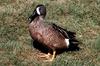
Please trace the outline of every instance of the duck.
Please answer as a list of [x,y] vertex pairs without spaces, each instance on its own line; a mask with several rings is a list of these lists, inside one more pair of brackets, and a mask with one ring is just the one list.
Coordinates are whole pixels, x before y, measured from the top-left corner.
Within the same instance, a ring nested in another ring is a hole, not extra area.
[[[46,11],[46,7],[42,4],[40,4],[36,6],[33,12],[29,17],[28,20],[29,18],[29,27],[28,25],[30,35],[34,41],[37,41],[45,47],[41,49],[49,48],[47,49],[49,49],[47,54],[45,55],[48,56],[52,55],[52,57],[47,60],[49,61],[53,61],[56,55],[56,51],[60,49],[65,49],[70,47],[70,42],[71,44],[70,40],[70,36],[72,39],[72,37],[73,36],[69,35],[69,32],[53,23],[51,24],[49,24],[45,23],[45,19],[47,12]],[[52,50],[52,54],[51,52]]]

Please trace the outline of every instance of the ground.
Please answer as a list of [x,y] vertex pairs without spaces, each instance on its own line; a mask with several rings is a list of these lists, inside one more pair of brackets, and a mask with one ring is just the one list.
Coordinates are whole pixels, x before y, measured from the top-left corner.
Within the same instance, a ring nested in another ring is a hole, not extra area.
[[[49,1],[45,0],[0,0],[0,66],[48,66],[46,65],[51,66],[100,66],[100,0],[47,0]],[[31,38],[28,31],[28,22],[29,24],[28,18],[31,13],[32,15],[32,12],[37,4],[44,4],[47,8],[47,14],[46,19],[48,22],[52,22],[68,30],[76,32],[76,37],[81,43],[79,44],[80,50],[78,51],[72,51],[64,52],[56,56],[56,57],[53,62],[43,62],[42,60],[38,60],[38,58],[36,58],[39,51],[33,47]]]

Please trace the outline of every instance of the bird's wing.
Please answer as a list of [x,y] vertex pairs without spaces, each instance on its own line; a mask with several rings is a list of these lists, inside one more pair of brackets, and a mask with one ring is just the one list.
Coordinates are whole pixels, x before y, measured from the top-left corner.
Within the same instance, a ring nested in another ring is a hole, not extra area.
[[69,39],[69,37],[67,33],[67,30],[64,29],[56,25],[57,24],[52,23],[52,27],[64,36],[64,37]]

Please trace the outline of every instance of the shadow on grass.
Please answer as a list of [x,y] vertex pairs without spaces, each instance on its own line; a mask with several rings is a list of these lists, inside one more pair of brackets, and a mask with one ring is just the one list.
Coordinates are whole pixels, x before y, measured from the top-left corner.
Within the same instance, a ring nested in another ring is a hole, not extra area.
[[49,49],[41,43],[37,42],[39,41],[32,40],[32,43],[33,47],[44,53],[48,53],[48,51]]
[[[78,45],[81,43],[77,40],[75,35],[77,34],[75,32],[67,31],[68,35],[70,40],[69,39],[70,43],[70,44],[68,48],[64,49],[58,49],[56,50],[58,55],[59,54],[60,54],[66,51],[66,52],[71,51],[79,51],[80,49]],[[42,43],[40,43],[37,41],[32,40],[32,43],[33,47],[44,53],[48,53],[48,50],[51,50],[47,48],[49,47],[44,46]],[[51,52],[52,54],[52,49]]]

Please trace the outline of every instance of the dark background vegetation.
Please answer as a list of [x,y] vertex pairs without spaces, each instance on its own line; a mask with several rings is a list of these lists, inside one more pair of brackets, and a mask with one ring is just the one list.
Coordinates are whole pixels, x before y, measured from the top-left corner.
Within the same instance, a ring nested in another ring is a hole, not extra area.
[[[100,0],[0,0],[0,66],[48,66],[46,65],[51,66],[100,66]],[[78,46],[82,49],[78,51],[73,51],[65,52],[59,55],[57,55],[54,61],[46,63],[36,59],[36,55],[39,51],[34,48],[33,48],[30,35],[29,36],[28,27],[28,21],[27,19],[34,9],[36,5],[40,4],[40,3],[45,5],[47,7],[47,11],[48,13],[46,17],[46,20],[51,20],[49,21],[55,23],[58,25],[68,30],[76,32],[77,39],[81,42]]]

